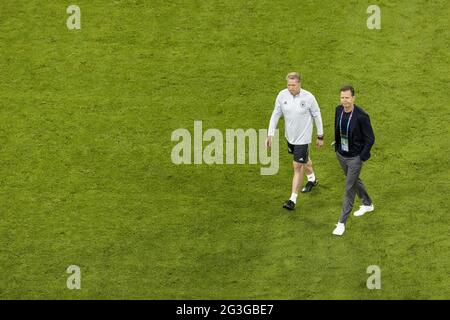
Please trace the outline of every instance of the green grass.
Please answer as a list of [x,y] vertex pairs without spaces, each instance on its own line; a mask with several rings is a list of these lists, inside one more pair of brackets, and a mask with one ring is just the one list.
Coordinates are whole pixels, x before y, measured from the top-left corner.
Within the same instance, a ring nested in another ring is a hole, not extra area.
[[[165,1],[78,1],[81,11],[81,31],[68,31],[65,25],[67,1],[5,1],[0,4],[0,124],[0,298],[122,299],[450,299],[450,285],[447,274],[450,268],[449,208],[450,188],[449,13],[447,1],[378,1],[382,14],[382,30],[367,30],[367,8],[373,1]],[[291,215],[279,207],[290,193],[291,160],[281,139],[280,171],[275,176],[260,176],[260,165],[174,165],[171,161],[171,132],[179,127],[193,130],[194,120],[203,120],[203,128],[267,128],[276,94],[285,86],[284,75],[293,69],[302,72],[304,88],[314,93],[322,109],[327,147],[311,153],[320,185],[312,194],[299,196],[298,209]],[[376,212],[358,219],[350,217],[344,237],[336,238],[330,234],[339,215],[345,181],[331,147],[334,109],[338,102],[338,86],[351,82],[357,89],[357,102],[371,115],[376,137],[371,159],[364,167],[362,177],[375,204]],[[72,264],[81,266],[82,290],[67,290],[65,269]],[[382,290],[366,289],[366,267],[379,264],[382,275]]]

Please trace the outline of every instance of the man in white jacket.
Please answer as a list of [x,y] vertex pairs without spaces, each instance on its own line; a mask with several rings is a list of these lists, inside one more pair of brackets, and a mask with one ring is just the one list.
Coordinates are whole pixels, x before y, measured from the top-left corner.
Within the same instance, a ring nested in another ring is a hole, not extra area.
[[293,154],[293,161],[294,175],[292,183],[292,190],[291,197],[282,206],[289,210],[294,210],[296,203],[299,187],[303,181],[303,175],[306,173],[308,181],[302,192],[309,192],[318,182],[315,176],[312,166],[312,162],[308,154],[308,146],[311,142],[313,129],[313,118],[317,131],[317,137],[316,144],[319,149],[323,144],[323,125],[319,106],[314,96],[309,92],[301,88],[301,79],[299,74],[295,72],[291,72],[286,76],[287,84],[287,89],[282,90],[278,95],[275,102],[275,107],[271,117],[266,142],[267,147],[271,147],[274,134],[280,117],[283,116],[285,120],[285,136],[287,140],[288,148],[288,152]]

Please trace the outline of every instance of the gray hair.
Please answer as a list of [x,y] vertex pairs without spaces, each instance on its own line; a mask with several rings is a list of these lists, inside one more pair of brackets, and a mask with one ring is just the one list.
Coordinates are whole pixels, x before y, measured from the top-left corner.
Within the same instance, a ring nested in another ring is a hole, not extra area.
[[288,73],[286,77],[286,81],[290,80],[291,79],[295,79],[299,82],[301,81],[301,77],[299,73],[295,72],[292,72]]

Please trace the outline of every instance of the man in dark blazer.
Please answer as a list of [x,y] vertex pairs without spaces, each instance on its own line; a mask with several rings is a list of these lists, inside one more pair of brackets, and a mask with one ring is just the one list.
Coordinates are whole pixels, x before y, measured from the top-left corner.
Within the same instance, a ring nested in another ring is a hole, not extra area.
[[345,224],[349,215],[352,210],[356,193],[363,203],[354,214],[356,216],[361,216],[367,212],[373,211],[374,207],[371,199],[368,194],[364,185],[359,176],[364,162],[370,158],[370,151],[375,141],[375,139],[369,116],[363,109],[354,104],[355,98],[355,89],[351,86],[343,86],[340,91],[340,96],[341,104],[336,108],[335,117],[335,149],[337,157],[346,177],[345,195],[342,208],[341,214],[337,225],[333,232],[334,235],[342,235],[345,230]]

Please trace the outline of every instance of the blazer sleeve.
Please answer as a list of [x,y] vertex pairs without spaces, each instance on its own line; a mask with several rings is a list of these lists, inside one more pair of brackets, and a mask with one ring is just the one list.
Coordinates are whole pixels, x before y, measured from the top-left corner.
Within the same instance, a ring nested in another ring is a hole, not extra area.
[[335,148],[335,152],[337,152],[340,146],[340,136],[339,131],[337,127],[337,121],[339,106],[335,108],[334,130],[335,142],[334,146]]
[[361,133],[363,138],[364,144],[364,146],[360,154],[360,160],[365,161],[369,159],[371,155],[370,152],[372,147],[375,142],[375,138],[369,115],[365,114],[362,114],[360,120]]

